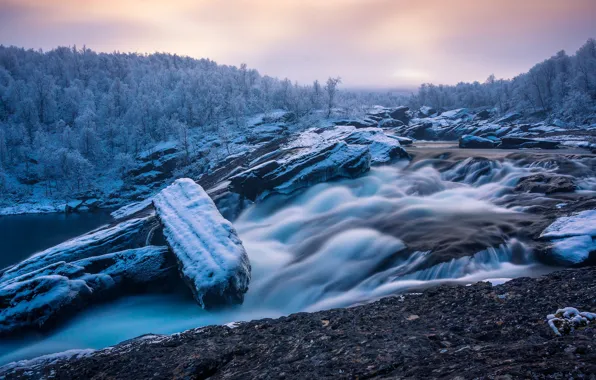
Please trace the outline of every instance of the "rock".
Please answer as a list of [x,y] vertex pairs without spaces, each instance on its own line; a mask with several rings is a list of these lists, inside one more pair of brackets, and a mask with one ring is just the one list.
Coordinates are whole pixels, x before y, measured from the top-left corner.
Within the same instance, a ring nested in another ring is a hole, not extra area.
[[459,138],[459,147],[462,148],[488,148],[486,149],[497,147],[498,143],[491,139],[470,135],[465,135]]
[[479,112],[474,116],[474,120],[485,120],[489,119],[491,115],[490,111],[485,109],[486,110],[482,110]]
[[433,108],[429,106],[423,106],[421,107],[420,107],[418,112],[420,117],[428,117],[437,112],[436,109]]
[[523,116],[518,112],[511,112],[513,113],[508,113],[502,117],[496,120],[495,123],[501,124],[504,123],[508,123],[519,119]]
[[[10,364],[0,368],[0,377],[34,379],[49,377],[59,378],[128,379],[133,372],[136,378],[277,378],[300,379],[306,376],[314,378],[454,378],[458,373],[463,378],[590,378],[596,371],[595,332],[593,328],[578,329],[571,335],[555,336],[544,317],[559,306],[572,305],[582,310],[595,311],[596,267],[555,272],[539,278],[518,278],[495,287],[484,281],[470,285],[446,285],[386,298],[359,306],[308,313],[300,313],[275,319],[265,319],[235,324],[233,328],[226,326],[209,326],[169,336],[142,336],[102,350],[72,352]],[[499,300],[496,294],[508,294],[507,300]],[[407,321],[414,314],[420,318]],[[568,353],[570,346],[575,347],[572,354]]]
[[530,176],[522,177],[519,181],[515,188],[515,191],[522,192],[539,193],[550,194],[562,192],[573,192],[576,188],[576,184],[572,177],[557,175],[534,174]]
[[367,146],[355,145],[349,145],[341,140],[328,144],[314,147],[306,152],[286,159],[269,161],[249,169],[230,178],[229,190],[240,194],[253,201],[263,198],[273,193],[288,194],[300,189],[335,178],[353,178],[369,170],[371,159],[371,155]]
[[379,128],[368,128],[364,129],[360,129],[353,132],[343,140],[349,144],[362,145],[368,145],[371,157],[371,165],[382,164],[401,158],[410,158],[409,154],[402,148],[398,139],[392,136],[386,134]]
[[400,106],[391,110],[389,114],[393,119],[399,120],[403,122],[404,124],[408,124],[411,118],[411,117],[409,113],[409,107],[405,106]]
[[27,331],[45,331],[71,317],[77,312],[93,303],[153,288],[161,288],[170,283],[176,274],[174,261],[167,257],[168,247],[147,246],[69,262],[60,261],[34,271],[3,281],[0,285],[0,336],[6,336]]
[[379,128],[383,128],[388,129],[400,127],[404,125],[404,122],[400,120],[394,119],[384,119],[379,121],[378,126]]
[[138,248],[144,246],[151,231],[159,226],[154,215],[128,220],[114,226],[101,228],[38,253],[26,259],[19,263],[0,271],[0,284],[5,283],[9,280],[60,262],[71,262],[132,248]]
[[221,216],[214,203],[201,186],[190,179],[179,179],[156,195],[153,200],[157,215],[164,227],[163,233],[178,262],[180,275],[192,292],[197,302],[204,308],[243,303],[244,294],[248,289],[251,268],[247,254],[232,224]]
[[400,143],[402,145],[408,146],[413,144],[413,140],[409,138],[400,136],[395,136],[391,135],[391,137],[397,139]]
[[576,265],[596,261],[596,228],[596,210],[585,210],[566,217],[561,217],[556,220],[541,233],[540,238],[551,241],[550,251],[546,253],[546,262],[559,265]]
[[366,118],[364,119],[353,119],[339,120],[334,122],[334,125],[339,126],[352,126],[356,128],[365,128],[376,127],[378,123],[376,120],[370,118]]
[[511,137],[503,137],[500,144],[497,148],[506,149],[517,149],[528,148],[551,149],[557,149],[561,143],[555,141],[541,140],[531,139],[527,138]]

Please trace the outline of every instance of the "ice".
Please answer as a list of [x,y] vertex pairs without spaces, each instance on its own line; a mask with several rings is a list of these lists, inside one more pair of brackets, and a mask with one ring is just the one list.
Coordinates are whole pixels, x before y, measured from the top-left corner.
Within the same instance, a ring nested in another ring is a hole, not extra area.
[[241,303],[250,281],[250,264],[245,250],[232,224],[221,216],[215,205],[204,189],[189,178],[179,179],[156,195],[153,200],[158,216],[164,227],[164,234],[179,263],[179,269],[182,277],[191,289],[198,303],[205,308],[218,304]]
[[542,232],[541,237],[546,238],[560,238],[574,236],[585,235],[596,236],[596,210],[586,210],[567,217],[563,217],[559,218],[549,226]]
[[553,253],[555,257],[562,261],[574,264],[580,263],[588,259],[590,252],[596,251],[596,240],[588,235],[580,235],[557,240],[553,240]]

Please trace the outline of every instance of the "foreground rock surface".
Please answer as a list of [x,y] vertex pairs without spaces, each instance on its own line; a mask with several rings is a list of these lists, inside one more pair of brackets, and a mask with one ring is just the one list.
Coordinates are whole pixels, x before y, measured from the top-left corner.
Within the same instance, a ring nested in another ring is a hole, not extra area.
[[191,290],[196,300],[201,306],[206,307],[222,304],[237,304],[242,302],[250,280],[250,263],[246,252],[233,226],[228,220],[224,219],[207,193],[191,179],[184,178],[177,180],[154,197],[153,202],[158,217],[163,225],[165,238],[177,258],[180,275]]
[[538,279],[520,278],[495,287],[487,283],[478,283],[471,286],[443,286],[426,290],[421,293],[388,298],[363,306],[312,313],[301,313],[274,320],[268,319],[226,326],[214,326],[192,330],[171,336],[144,336],[104,350],[71,352],[61,357],[42,358],[10,364],[0,369],[0,375],[8,378],[49,378],[126,379],[132,374],[137,378],[227,378],[456,378],[494,379],[501,378],[588,378],[596,373],[596,330],[589,326],[570,335],[556,336],[548,325],[545,316],[567,306],[590,311],[596,310],[595,267],[556,272]]

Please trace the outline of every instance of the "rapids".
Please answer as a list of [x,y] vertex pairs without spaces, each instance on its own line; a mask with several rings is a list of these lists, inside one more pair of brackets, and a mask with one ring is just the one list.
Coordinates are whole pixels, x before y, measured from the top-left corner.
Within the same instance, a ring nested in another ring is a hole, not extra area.
[[70,349],[101,348],[144,334],[164,334],[207,325],[279,316],[301,311],[310,311],[361,304],[388,295],[448,282],[465,284],[490,279],[498,283],[514,277],[542,274],[552,269],[536,262],[522,232],[522,227],[532,223],[534,216],[524,212],[524,207],[511,193],[520,177],[554,169],[545,165],[517,165],[514,161],[468,158],[454,163],[442,163],[440,159],[425,159],[410,164],[402,162],[389,166],[375,168],[361,178],[318,184],[295,196],[274,196],[245,210],[234,223],[249,255],[252,267],[252,279],[243,306],[212,312],[201,310],[188,294],[165,294],[135,296],[86,310],[52,334],[25,340],[0,343],[0,364],[12,361]]

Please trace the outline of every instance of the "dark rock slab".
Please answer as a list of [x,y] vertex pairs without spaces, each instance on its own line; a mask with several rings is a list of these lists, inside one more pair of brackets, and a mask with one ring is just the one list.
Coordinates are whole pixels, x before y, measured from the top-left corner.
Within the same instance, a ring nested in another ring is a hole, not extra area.
[[532,139],[528,138],[512,137],[503,137],[498,147],[502,149],[514,149],[529,148],[552,149],[556,149],[560,146],[560,142],[554,141]]
[[286,160],[274,160],[266,162],[232,177],[230,181],[229,189],[253,201],[260,197],[264,197],[273,193],[289,194],[296,190],[304,188],[317,183],[340,177],[352,178],[369,170],[371,157],[367,146],[355,145],[349,145],[342,141],[315,148],[305,153],[291,157]]

